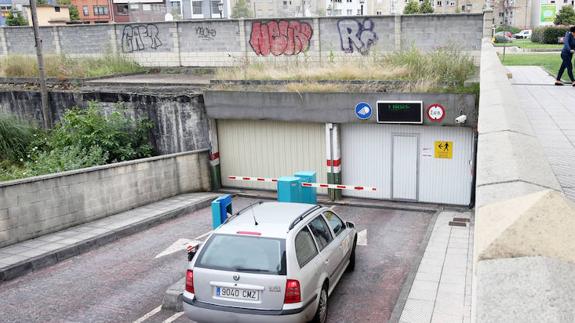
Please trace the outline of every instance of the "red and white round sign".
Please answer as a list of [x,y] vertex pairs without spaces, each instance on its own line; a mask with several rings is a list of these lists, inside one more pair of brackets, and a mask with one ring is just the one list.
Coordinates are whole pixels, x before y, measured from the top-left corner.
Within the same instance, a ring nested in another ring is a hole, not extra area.
[[427,108],[427,115],[430,120],[434,122],[440,122],[445,116],[445,108],[441,105],[436,103],[431,105]]

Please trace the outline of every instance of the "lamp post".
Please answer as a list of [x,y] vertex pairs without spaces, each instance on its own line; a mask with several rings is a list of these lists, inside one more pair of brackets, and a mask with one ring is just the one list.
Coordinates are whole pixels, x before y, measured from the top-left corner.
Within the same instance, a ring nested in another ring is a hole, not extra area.
[[366,0],[359,0],[360,4],[360,9],[361,7],[360,11],[360,15],[363,16],[363,9],[365,1]]
[[218,8],[220,17],[220,19],[222,19],[223,5],[224,5],[222,0],[220,0],[218,4]]

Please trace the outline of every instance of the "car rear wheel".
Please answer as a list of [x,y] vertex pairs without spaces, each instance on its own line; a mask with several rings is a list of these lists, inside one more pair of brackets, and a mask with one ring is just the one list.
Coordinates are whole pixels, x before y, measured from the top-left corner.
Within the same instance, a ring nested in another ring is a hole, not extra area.
[[324,285],[321,291],[319,298],[319,302],[317,310],[312,322],[317,323],[324,323],[327,321],[328,301],[327,287],[328,286]]

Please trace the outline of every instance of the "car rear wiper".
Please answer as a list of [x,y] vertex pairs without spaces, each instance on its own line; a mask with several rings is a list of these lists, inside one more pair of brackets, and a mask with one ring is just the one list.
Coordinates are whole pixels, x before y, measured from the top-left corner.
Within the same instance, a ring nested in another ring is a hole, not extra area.
[[236,270],[234,271],[245,272],[270,272],[269,270],[254,268],[236,267],[232,269]]

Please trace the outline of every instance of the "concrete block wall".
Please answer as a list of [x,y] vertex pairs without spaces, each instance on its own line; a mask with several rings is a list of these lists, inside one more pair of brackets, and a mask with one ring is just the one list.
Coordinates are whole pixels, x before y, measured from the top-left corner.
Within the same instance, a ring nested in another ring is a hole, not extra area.
[[210,190],[210,179],[208,153],[206,149],[107,165],[0,183],[0,248],[5,246],[77,225],[167,198],[178,194]]
[[[368,16],[306,18],[186,21],[77,26],[62,26],[41,28],[45,53],[64,54],[72,57],[85,56],[98,56],[108,53],[119,53],[131,57],[144,66],[230,66],[242,64],[244,60],[278,62],[292,61],[303,62],[316,62],[354,58],[408,48],[414,46],[422,50],[432,50],[440,46],[451,44],[478,57],[484,30],[484,16],[480,14],[453,14],[447,15]],[[31,29],[27,27],[2,28],[4,38],[0,33],[0,55],[13,54],[34,55],[34,45]],[[2,50],[3,38],[6,45]]]
[[[158,154],[167,154],[200,149],[209,147],[208,124],[202,96],[198,94],[180,95],[161,95],[129,94],[105,91],[95,92],[66,92],[49,92],[50,105],[52,109],[53,123],[57,122],[68,109],[75,107],[86,107],[89,101],[97,101],[99,107],[106,113],[110,113],[118,108],[118,102],[123,107],[123,111],[135,120],[148,119],[154,124],[151,137],[151,142]],[[39,92],[31,91],[18,91],[9,90],[0,92],[0,113],[5,112],[16,116],[20,119],[42,124],[41,101]]]

